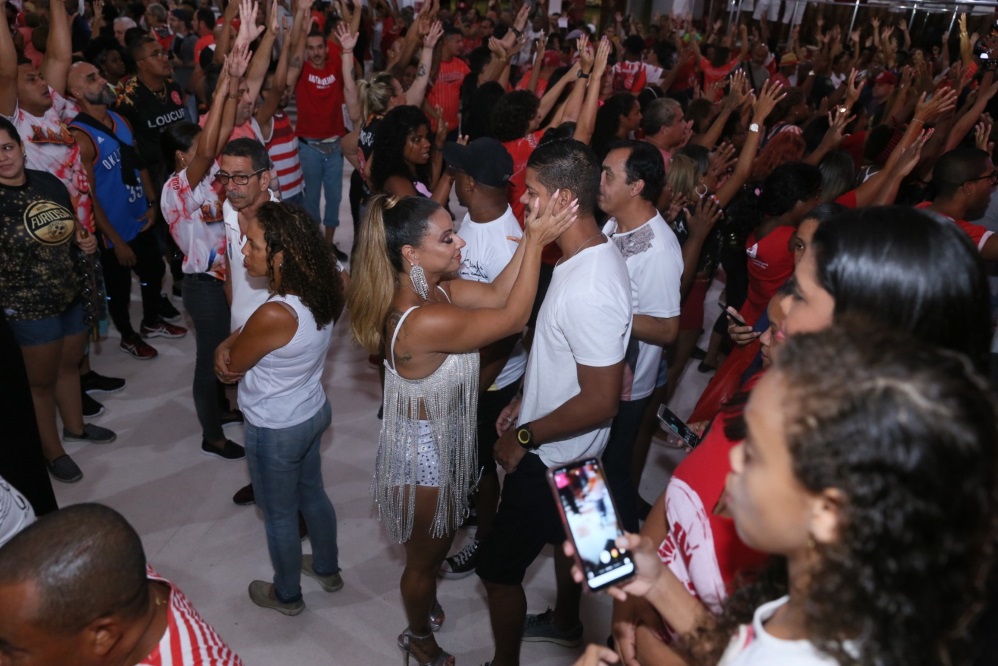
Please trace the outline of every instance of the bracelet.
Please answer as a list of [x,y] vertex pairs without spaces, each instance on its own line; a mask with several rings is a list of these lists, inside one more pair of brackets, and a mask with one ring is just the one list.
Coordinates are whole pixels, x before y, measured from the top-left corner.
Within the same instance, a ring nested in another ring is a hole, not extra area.
[[512,25],[510,29],[514,34],[518,38],[522,37],[523,33]]

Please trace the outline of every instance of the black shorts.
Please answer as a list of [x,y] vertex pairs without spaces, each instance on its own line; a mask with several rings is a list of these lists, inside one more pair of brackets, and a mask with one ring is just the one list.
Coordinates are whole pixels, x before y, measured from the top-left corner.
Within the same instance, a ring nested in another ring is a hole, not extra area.
[[503,388],[493,391],[482,391],[479,396],[477,419],[478,463],[483,470],[483,474],[498,474],[494,457],[494,445],[498,438],[496,423],[502,410],[511,402],[516,395],[520,384],[519,380]]
[[483,542],[476,573],[483,581],[507,585],[521,585],[527,570],[546,544],[561,544],[566,538],[554,497],[546,478],[547,468],[536,453],[527,453],[514,473],[505,475],[499,507],[492,530]]

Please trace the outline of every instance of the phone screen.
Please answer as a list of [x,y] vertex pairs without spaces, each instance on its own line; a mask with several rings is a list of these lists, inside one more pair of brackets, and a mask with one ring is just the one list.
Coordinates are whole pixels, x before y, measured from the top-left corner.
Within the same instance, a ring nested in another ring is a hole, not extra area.
[[621,581],[633,575],[634,565],[629,551],[619,549],[616,545],[616,539],[623,534],[599,459],[590,458],[549,470],[548,477],[557,500],[566,530],[575,547],[577,559],[583,570],[589,588],[595,591]]
[[700,443],[700,437],[684,422],[663,404],[659,408],[657,415],[661,426],[666,432],[668,436],[673,436],[678,446],[675,448],[685,448],[687,452],[691,451]]

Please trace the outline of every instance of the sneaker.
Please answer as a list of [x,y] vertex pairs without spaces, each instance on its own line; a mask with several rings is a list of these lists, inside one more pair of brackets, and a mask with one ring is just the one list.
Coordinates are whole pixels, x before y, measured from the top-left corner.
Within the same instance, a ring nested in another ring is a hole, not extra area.
[[553,623],[553,610],[549,608],[545,613],[534,615],[528,614],[525,621],[522,642],[547,642],[571,648],[578,647],[583,644],[583,627],[581,623],[572,629],[565,631],[557,628]]
[[335,257],[341,262],[347,262],[349,259],[349,255],[338,248],[337,244],[332,244],[332,250]]
[[158,355],[158,351],[154,348],[143,341],[138,335],[133,338],[126,340],[122,340],[119,347],[122,351],[129,354],[139,360],[148,360],[154,358]]
[[292,602],[282,602],[277,599],[273,583],[256,580],[250,583],[248,591],[251,601],[260,607],[273,609],[285,615],[294,616],[300,614],[305,608],[305,604],[302,598]]
[[73,434],[64,427],[63,430],[63,437],[65,441],[79,441],[88,442],[96,444],[108,444],[116,440],[116,434],[112,431],[93,424],[85,424],[83,433],[79,434]]
[[220,418],[220,421],[223,426],[231,424],[244,423],[244,417],[241,411],[237,409],[231,410],[223,411]]
[[47,462],[47,466],[50,473],[56,480],[66,483],[73,483],[79,481],[83,476],[81,469],[76,464],[69,455],[64,454],[51,462]]
[[185,336],[187,332],[186,328],[174,325],[161,320],[152,326],[142,325],[140,330],[143,338],[161,337],[166,338],[181,338]]
[[245,458],[245,451],[244,447],[226,439],[222,448],[220,449],[211,445],[205,440],[202,441],[201,450],[204,455],[216,457],[224,460],[231,461],[240,460]]
[[474,572],[480,553],[480,546],[481,542],[477,539],[474,539],[460,551],[452,556],[448,557],[441,566],[440,571],[440,576],[449,579],[458,579],[466,577]]
[[81,386],[83,391],[87,393],[92,392],[103,392],[108,393],[117,392],[123,389],[126,383],[124,379],[103,376],[93,371],[91,371],[81,376]]
[[104,406],[99,402],[88,395],[87,393],[83,392],[81,396],[82,402],[82,412],[84,417],[92,418],[98,416],[104,412],[105,410]]
[[241,506],[251,505],[255,503],[255,497],[252,484],[247,484],[247,485],[239,489],[232,498],[234,503]]
[[301,572],[308,576],[313,578],[318,581],[323,590],[327,592],[335,592],[343,588],[344,584],[340,573],[335,573],[328,575],[320,575],[315,572],[313,566],[313,556],[310,554],[303,554],[302,559]]
[[170,321],[175,321],[180,318],[181,314],[172,304],[166,294],[162,293],[160,296],[158,306],[158,313],[163,320]]

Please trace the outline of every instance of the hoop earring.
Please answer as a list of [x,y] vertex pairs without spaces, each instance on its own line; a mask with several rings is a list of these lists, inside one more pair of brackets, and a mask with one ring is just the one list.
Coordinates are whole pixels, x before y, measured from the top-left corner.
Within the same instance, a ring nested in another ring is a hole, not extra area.
[[425,272],[419,265],[411,264],[409,277],[417,294],[425,301],[429,301],[429,286],[425,276]]

